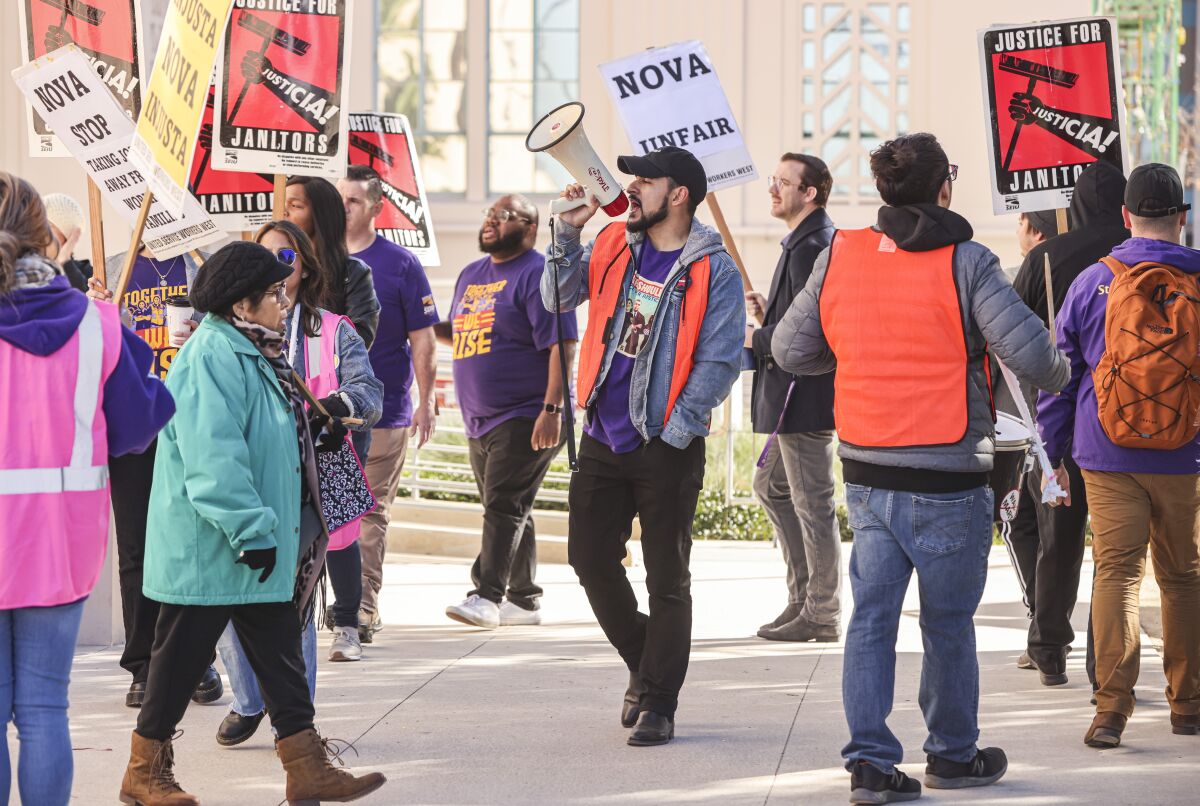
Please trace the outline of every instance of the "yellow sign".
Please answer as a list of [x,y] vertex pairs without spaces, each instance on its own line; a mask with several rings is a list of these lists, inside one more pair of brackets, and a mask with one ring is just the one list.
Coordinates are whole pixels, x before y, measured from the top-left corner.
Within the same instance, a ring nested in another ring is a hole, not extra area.
[[218,44],[230,13],[233,0],[171,0],[166,16],[153,71],[143,101],[129,159],[145,173],[151,190],[170,209],[181,211],[187,193],[188,179]]

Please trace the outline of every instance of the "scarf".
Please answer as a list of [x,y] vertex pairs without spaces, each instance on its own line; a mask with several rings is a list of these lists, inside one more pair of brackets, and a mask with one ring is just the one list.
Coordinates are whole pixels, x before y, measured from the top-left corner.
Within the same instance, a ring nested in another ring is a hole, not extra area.
[[299,561],[294,585],[293,602],[300,613],[302,627],[306,627],[316,611],[316,591],[324,589],[323,581],[328,540],[328,531],[320,511],[320,496],[314,445],[310,432],[303,399],[294,381],[293,371],[284,354],[285,339],[283,334],[258,324],[246,321],[235,315],[228,321],[255,346],[268,362],[290,404],[297,430],[297,439],[301,464],[304,471],[301,489],[301,540]]
[[34,253],[29,253],[18,258],[15,263],[15,276],[13,288],[36,288],[46,286],[58,276],[63,274],[62,269],[55,263],[42,255]]

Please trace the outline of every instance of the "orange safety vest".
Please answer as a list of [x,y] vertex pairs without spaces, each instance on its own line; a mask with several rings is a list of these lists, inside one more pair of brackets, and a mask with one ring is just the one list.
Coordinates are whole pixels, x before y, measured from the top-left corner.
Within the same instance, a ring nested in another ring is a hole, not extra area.
[[883,448],[946,445],[958,442],[965,436],[968,424],[968,356],[962,311],[953,270],[954,245],[923,253],[900,250],[888,235],[871,229],[837,231],[834,239],[820,301],[821,326],[837,362],[835,381],[835,422],[840,440],[857,446]]
[[[626,240],[626,230],[623,222],[614,222],[601,231],[595,240],[590,257],[588,278],[589,302],[588,322],[580,349],[577,382],[577,399],[579,408],[586,408],[593,391],[605,355],[608,339],[614,335],[610,331],[623,288],[623,282],[632,253]],[[669,395],[663,421],[668,419],[692,369],[695,350],[708,302],[710,267],[709,257],[705,256],[688,267],[684,274],[691,277],[682,302]],[[662,304],[671,289],[664,286]]]

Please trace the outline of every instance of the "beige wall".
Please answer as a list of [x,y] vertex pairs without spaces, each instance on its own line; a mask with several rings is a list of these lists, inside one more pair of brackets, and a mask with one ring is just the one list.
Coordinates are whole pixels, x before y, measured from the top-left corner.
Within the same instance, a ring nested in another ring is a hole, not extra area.
[[[654,0],[614,0],[607,2],[585,1],[581,3],[581,99],[588,108],[587,130],[595,147],[610,162],[630,148],[595,66],[643,48],[699,37],[707,45],[762,177],[771,173],[780,152],[803,149],[796,110],[798,57],[796,43],[804,2],[797,0]],[[954,206],[974,224],[977,238],[994,249],[1006,265],[1017,261],[1013,217],[992,215],[988,186],[976,31],[992,23],[1089,14],[1089,0],[1057,0],[1052,4],[1030,0],[1009,0],[1000,10],[988,3],[944,0],[912,0],[909,129],[936,132],[960,170]],[[31,179],[43,192],[63,191],[85,199],[83,176],[68,159],[29,159],[22,98],[7,75],[20,61],[16,2],[0,3],[0,113],[7,125],[0,143],[0,167]],[[784,227],[767,215],[765,180],[720,192],[721,204],[757,286],[765,287],[775,263]],[[445,291],[462,265],[477,256],[475,240],[481,203],[486,200],[480,181],[464,198],[435,198],[432,211],[444,265],[429,272],[445,308]],[[358,18],[353,38],[351,109],[366,109],[374,104],[372,2],[355,0]],[[483,35],[470,40],[469,91],[477,100],[487,84]],[[831,205],[830,213],[841,226],[865,226],[874,220],[874,205]],[[105,217],[109,252],[122,250],[128,234],[110,209]],[[486,0],[468,0],[471,15],[486,13]],[[150,17],[166,0],[144,0]],[[484,165],[471,164],[468,173],[482,177]],[[483,128],[478,115],[471,115],[472,133]]]

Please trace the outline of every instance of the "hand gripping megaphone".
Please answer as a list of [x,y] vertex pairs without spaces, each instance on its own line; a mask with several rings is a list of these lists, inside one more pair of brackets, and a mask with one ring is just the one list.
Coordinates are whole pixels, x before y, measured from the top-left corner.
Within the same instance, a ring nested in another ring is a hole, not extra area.
[[526,149],[535,153],[545,152],[559,162],[575,180],[586,187],[588,193],[580,199],[555,199],[550,206],[551,215],[555,215],[587,204],[589,195],[598,199],[605,213],[612,217],[619,216],[628,209],[628,200],[621,186],[607,169],[589,142],[582,126],[584,107],[581,102],[569,102],[554,109],[536,123],[526,138]]

